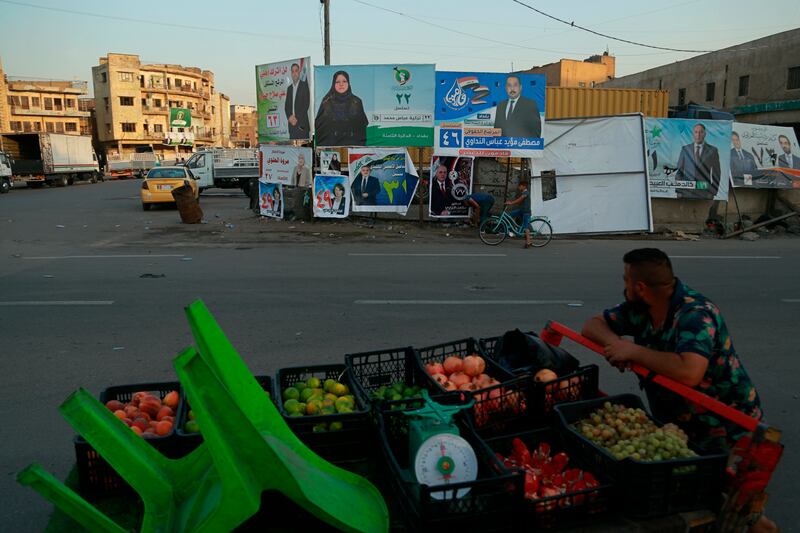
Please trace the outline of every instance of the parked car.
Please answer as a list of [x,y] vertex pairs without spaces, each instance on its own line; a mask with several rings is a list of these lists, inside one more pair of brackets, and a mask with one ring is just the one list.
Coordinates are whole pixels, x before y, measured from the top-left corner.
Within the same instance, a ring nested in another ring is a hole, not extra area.
[[154,204],[175,203],[171,190],[186,185],[192,188],[195,198],[199,198],[199,190],[197,179],[188,168],[180,166],[168,166],[166,167],[157,167],[150,170],[145,178],[142,182],[141,191],[142,208],[146,211]]

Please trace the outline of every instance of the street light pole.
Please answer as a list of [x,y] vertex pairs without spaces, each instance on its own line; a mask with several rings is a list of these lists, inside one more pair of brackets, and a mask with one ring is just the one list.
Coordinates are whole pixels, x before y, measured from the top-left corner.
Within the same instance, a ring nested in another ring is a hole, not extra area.
[[330,65],[330,0],[319,0],[323,3],[324,11],[324,65]]

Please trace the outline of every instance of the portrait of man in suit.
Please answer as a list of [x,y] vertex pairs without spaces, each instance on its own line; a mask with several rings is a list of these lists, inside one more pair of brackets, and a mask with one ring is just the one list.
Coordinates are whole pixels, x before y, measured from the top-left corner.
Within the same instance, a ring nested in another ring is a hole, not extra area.
[[289,124],[289,128],[290,139],[310,139],[310,126],[308,112],[310,104],[310,91],[307,81],[300,79],[300,67],[297,63],[291,64],[291,75],[292,83],[287,89],[285,103],[285,113]]
[[437,166],[435,174],[435,179],[431,181],[430,204],[430,213],[434,216],[448,216],[449,214],[446,208],[450,203],[452,198],[451,193],[452,184],[448,179],[448,168],[441,164]]
[[731,137],[733,147],[731,150],[730,161],[731,175],[735,178],[741,178],[745,175],[752,176],[757,173],[758,169],[753,155],[745,150],[741,146],[741,141],[738,133],[734,130]]
[[800,169],[800,158],[792,154],[791,149],[791,143],[788,137],[784,135],[779,135],[778,139],[780,146],[784,153],[778,156],[778,166],[783,168],[796,169]]
[[508,98],[498,104],[495,116],[494,128],[502,129],[502,137],[516,137],[537,138],[541,137],[541,120],[538,107],[535,101],[522,95],[522,88],[519,76],[512,74],[506,78],[505,88]]
[[678,160],[676,176],[678,181],[695,181],[695,189],[686,189],[676,188],[677,197],[688,199],[713,199],[719,190],[721,175],[719,153],[716,147],[705,142],[706,130],[704,124],[698,123],[693,127],[693,142],[682,147]]
[[360,167],[359,175],[354,178],[351,189],[356,205],[377,205],[376,198],[380,191],[380,184],[378,178],[370,175],[371,168],[367,163]]

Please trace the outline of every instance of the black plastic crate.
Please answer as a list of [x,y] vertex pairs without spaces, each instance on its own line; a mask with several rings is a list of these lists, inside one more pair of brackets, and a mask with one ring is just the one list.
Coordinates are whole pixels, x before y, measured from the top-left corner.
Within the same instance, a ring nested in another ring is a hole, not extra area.
[[[523,492],[523,476],[518,472],[510,472],[504,467],[473,429],[465,416],[457,416],[460,433],[474,449],[478,460],[479,472],[476,480],[462,483],[435,486],[421,485],[417,483],[411,470],[408,436],[409,418],[401,411],[382,411],[377,414],[381,447],[388,469],[388,483],[411,531],[450,530],[461,528],[465,530],[484,531],[504,530],[508,528],[508,520]],[[458,402],[457,397],[442,398],[442,403],[450,404]],[[410,408],[421,408],[424,401],[414,400]],[[469,492],[461,498],[455,497],[459,490],[468,488]],[[433,493],[440,493],[444,490],[448,491],[443,499],[434,498]]]
[[[198,447],[203,441],[202,434],[197,432],[189,432],[185,431],[185,425],[188,420],[188,413],[191,407],[187,399],[183,398],[176,419],[175,431],[177,438],[175,445],[177,449],[176,454],[181,457],[186,455]],[[258,383],[262,386],[263,390],[269,393],[272,400],[274,401],[273,381],[271,376],[254,376]]]
[[599,367],[592,364],[581,367],[576,371],[546,383],[532,381],[530,398],[532,413],[547,414],[552,413],[555,405],[562,403],[568,403],[599,398]]
[[[575,423],[588,416],[606,402],[645,410],[641,397],[631,394],[624,394],[592,400],[557,405],[555,409],[566,432],[566,436],[577,446],[583,458],[587,460],[592,470],[606,472],[618,487],[617,494],[620,504],[626,515],[638,518],[647,518],[707,508],[716,510],[722,491],[724,471],[727,463],[727,454],[709,454],[690,442],[689,446],[699,457],[675,459],[655,462],[639,461],[629,458],[618,460],[611,453],[587,439],[574,427]],[[657,425],[664,425],[659,421],[650,417]]]
[[525,525],[541,528],[577,527],[598,520],[602,514],[609,512],[612,508],[612,483],[603,472],[592,471],[590,463],[581,457],[573,443],[563,437],[563,430],[549,427],[506,436],[487,439],[486,443],[492,451],[507,457],[511,455],[513,439],[519,438],[533,454],[541,442],[547,442],[551,448],[551,456],[561,452],[567,453],[569,457],[567,468],[578,468],[592,474],[600,485],[596,487],[565,494],[546,497],[534,500],[523,497],[518,503],[517,512]]
[[[278,370],[274,384],[274,394],[275,402],[288,425],[301,441],[305,443],[310,449],[329,462],[342,466],[346,463],[365,461],[368,457],[367,450],[377,444],[377,437],[369,416],[369,407],[355,390],[352,377],[343,363],[302,367],[285,368]],[[283,390],[301,381],[311,378],[316,377],[323,381],[330,378],[345,384],[353,394],[356,405],[352,413],[290,417],[283,407]],[[322,424],[328,425],[333,422],[340,422],[342,427],[339,431],[319,431],[314,429]]]
[[443,362],[445,358],[454,355],[462,358],[471,354],[477,354],[483,358],[486,365],[484,372],[501,383],[472,392],[468,391],[453,391],[448,393],[459,396],[465,402],[473,400],[476,402],[470,412],[474,426],[481,435],[494,434],[501,432],[514,432],[529,428],[535,422],[530,419],[533,413],[530,409],[529,398],[532,381],[528,376],[517,376],[501,367],[481,350],[478,342],[474,337],[446,343],[423,348],[417,351],[419,367],[435,390],[446,392],[424,369],[425,364],[432,362]]
[[[82,492],[112,493],[122,491],[131,491],[130,487],[119,475],[82,436],[78,435],[73,438],[75,449],[79,486]],[[153,383],[115,386],[105,389],[99,396],[99,401],[104,404],[111,400],[118,400],[125,403],[131,400],[134,393],[141,391],[157,393],[159,398],[176,389],[180,395],[178,410],[179,413],[183,402],[183,394],[179,382],[161,382]],[[150,444],[157,450],[167,457],[174,458],[179,454],[175,441],[175,424],[172,431],[167,436],[157,436],[145,439]],[[175,422],[178,420],[176,415]]]
[[382,400],[373,398],[372,393],[384,386],[400,382],[410,386],[418,386],[427,390],[435,396],[442,395],[442,389],[432,383],[427,374],[420,366],[417,361],[416,355],[412,347],[405,347],[378,351],[349,354],[345,356],[346,365],[351,375],[355,391],[365,403],[378,410],[405,408],[408,402],[404,400]]

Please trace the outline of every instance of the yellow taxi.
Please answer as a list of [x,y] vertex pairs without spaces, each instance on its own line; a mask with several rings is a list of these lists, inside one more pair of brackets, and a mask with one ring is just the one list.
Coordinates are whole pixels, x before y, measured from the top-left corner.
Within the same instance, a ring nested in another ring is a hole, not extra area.
[[172,189],[187,185],[191,187],[195,198],[199,198],[199,188],[197,184],[197,180],[188,168],[181,166],[167,166],[163,167],[157,167],[150,170],[141,185],[141,198],[143,211],[149,210],[153,204],[176,203],[171,193]]

